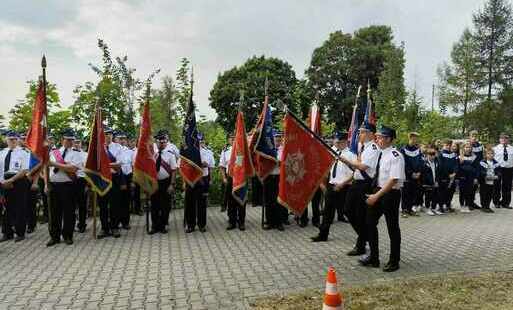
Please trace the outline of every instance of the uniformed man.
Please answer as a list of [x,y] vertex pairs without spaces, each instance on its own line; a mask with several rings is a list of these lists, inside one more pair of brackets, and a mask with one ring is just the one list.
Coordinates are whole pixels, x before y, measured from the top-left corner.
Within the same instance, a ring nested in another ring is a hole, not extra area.
[[420,206],[416,205],[418,201],[418,196],[422,189],[421,178],[421,174],[424,164],[423,155],[417,143],[417,141],[419,134],[415,132],[411,132],[409,135],[409,140],[407,145],[400,150],[405,160],[406,179],[402,193],[402,211],[404,216],[413,215],[420,210]]
[[194,231],[197,224],[200,232],[206,232],[206,216],[208,200],[208,195],[211,178],[210,179],[212,170],[215,166],[215,160],[212,151],[208,150],[206,147],[203,135],[199,132],[198,137],[200,141],[200,154],[203,171],[203,177],[196,183],[194,187],[186,186],[185,212],[186,224],[186,233],[190,233]]
[[87,158],[87,152],[84,151],[82,147],[82,142],[81,138],[77,137],[73,143],[73,150],[77,152],[77,156],[80,160],[77,162],[78,168],[77,173],[77,177],[74,182],[75,190],[75,194],[77,206],[76,207],[78,211],[78,218],[77,229],[79,233],[84,233],[86,229],[87,207],[87,199],[86,192],[87,182],[85,179],[85,174],[84,169]]
[[[331,168],[328,178],[328,183],[326,187],[326,198],[325,207],[319,234],[315,237],[311,238],[313,242],[320,242],[327,241],[331,224],[332,223],[336,212],[341,204],[343,209],[346,199],[346,195],[351,184],[354,171],[342,162],[337,160]],[[342,156],[350,161],[356,161],[356,156],[347,148],[347,140],[348,136],[347,132],[339,132],[334,135],[334,146],[333,148],[337,155]]]
[[77,177],[76,174],[81,161],[81,155],[72,149],[75,136],[73,130],[69,129],[65,129],[62,133],[62,144],[61,148],[53,150],[50,154],[50,159],[49,163],[50,169],[50,173],[49,180],[51,185],[50,192],[50,226],[49,228],[51,240],[46,245],[51,246],[60,243],[61,234],[67,246],[73,244],[73,233],[75,226],[75,214],[76,200],[74,183]]
[[228,143],[223,149],[220,155],[219,166],[222,178],[223,184],[222,182],[223,194],[223,204],[221,208],[221,212],[225,212],[228,207],[228,201],[232,195],[231,190],[229,187],[230,176],[228,174],[228,165],[230,160],[233,142],[234,136],[233,134],[230,134],[228,138]]
[[[472,153],[476,156],[476,160],[479,164],[484,158],[484,148],[482,144],[478,141],[478,131],[474,130],[472,130],[471,132],[470,130],[469,140],[472,146]],[[470,207],[471,209],[475,208],[480,210],[480,206],[475,203],[475,198],[478,186],[478,184],[475,184],[473,188],[472,197],[472,204]]]
[[[132,209],[132,213],[141,216],[144,214],[142,209],[141,200],[141,191],[140,187],[137,183],[133,182],[131,182],[131,189]],[[133,156],[132,157],[132,163],[134,163],[137,152],[137,140],[130,137],[129,142],[129,148],[132,152]]]
[[282,133],[277,131],[274,134],[275,145],[278,151],[277,158],[278,158],[278,162],[274,170],[273,169],[268,177],[264,180],[263,189],[264,195],[265,219],[264,230],[276,229],[280,231],[284,231],[284,222],[288,215],[288,210],[278,203],[279,179],[280,170],[279,166],[279,162],[282,152],[281,141]]
[[376,168],[380,152],[379,148],[374,142],[374,134],[376,130],[374,125],[364,122],[359,130],[359,138],[361,143],[359,149],[359,153],[356,160],[349,160],[342,156],[341,157],[342,162],[355,170],[353,182],[347,193],[345,205],[346,213],[351,224],[357,235],[357,240],[353,249],[346,254],[350,256],[357,256],[365,254],[365,247],[367,240],[367,231],[365,228],[366,215],[367,207],[365,203],[366,199],[366,195],[372,191],[371,185],[376,172]]
[[2,224],[2,230],[3,236],[0,240],[0,242],[10,240],[14,238],[14,233],[16,233],[15,243],[25,239],[27,205],[27,201],[29,192],[30,184],[26,176],[29,168],[30,154],[18,146],[18,134],[13,131],[6,131],[6,137],[7,147],[0,152],[0,186],[3,192],[2,197],[5,202],[6,212]]
[[113,142],[113,135],[114,131],[109,128],[105,128],[105,141],[107,154],[109,158],[112,177],[112,186],[109,192],[102,197],[98,197],[98,203],[100,207],[100,211],[101,231],[97,238],[100,239],[111,236],[118,239],[120,236],[119,230],[120,214],[120,200],[122,180],[121,163],[122,147],[117,143]]
[[26,232],[29,234],[35,231],[37,223],[37,196],[39,189],[38,183],[39,177],[37,173],[34,175],[30,175],[31,170],[36,167],[38,163],[37,159],[33,156],[31,152],[26,146],[26,130],[22,130],[19,134],[18,142],[18,146],[23,150],[29,153],[29,173],[27,173],[27,181],[29,182],[30,186],[27,199],[26,218],[27,227]]
[[[49,219],[48,210],[48,195],[45,189],[45,179],[43,176],[43,172],[42,170],[38,183],[42,202],[43,212],[43,216],[42,223],[47,223]],[[48,148],[49,152],[50,152],[56,149],[55,140],[54,136],[50,133],[48,131],[47,136]]]
[[498,145],[494,147],[495,159],[499,164],[500,168],[499,169],[500,173],[499,186],[496,187],[496,192],[494,196],[494,203],[496,208],[500,208],[513,209],[510,205],[511,201],[511,196],[513,173],[513,147],[509,143],[509,136],[503,132],[500,136],[500,140]]
[[168,232],[165,225],[168,225],[172,196],[174,195],[175,189],[177,163],[175,155],[167,148],[168,138],[167,132],[164,130],[160,130],[155,137],[157,142],[156,165],[158,184],[158,189],[151,197],[151,210],[152,228],[149,232],[150,235],[159,232],[164,234]]
[[128,146],[128,137],[126,133],[122,131],[117,131],[115,136],[116,142],[121,145],[121,156],[120,154],[121,172],[123,181],[120,187],[120,209],[119,220],[121,225],[123,229],[127,230],[131,229],[130,224],[130,209],[131,197],[130,192],[132,180],[132,167],[133,163],[134,153]]
[[388,262],[382,270],[386,272],[392,272],[399,269],[400,255],[401,234],[399,224],[399,209],[401,198],[401,188],[405,179],[405,165],[404,160],[400,152],[395,149],[392,145],[396,135],[395,130],[385,126],[383,126],[377,134],[377,142],[381,150],[378,161],[377,168],[377,174],[375,178],[377,182],[373,189],[373,193],[369,195],[366,201],[368,207],[366,219],[370,249],[370,255],[360,258],[359,263],[364,266],[379,267],[379,245],[378,230],[377,226],[382,215],[385,216],[387,228],[390,239],[390,257]]

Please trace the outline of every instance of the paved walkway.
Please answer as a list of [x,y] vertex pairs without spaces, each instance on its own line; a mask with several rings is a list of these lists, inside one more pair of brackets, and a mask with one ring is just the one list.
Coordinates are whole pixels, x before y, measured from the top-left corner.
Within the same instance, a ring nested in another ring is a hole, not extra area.
[[[349,224],[335,223],[329,243],[312,244],[309,239],[318,230],[311,226],[303,229],[294,224],[287,227],[285,232],[263,231],[260,227],[260,209],[248,207],[247,231],[225,231],[226,215],[215,208],[208,209],[208,232],[185,234],[181,226],[183,219],[183,210],[173,211],[170,234],[149,236],[144,233],[144,217],[133,216],[133,228],[119,239],[92,240],[89,228],[86,234],[76,234],[74,246],[61,244],[51,248],[44,247],[48,237],[46,226],[39,226],[37,231],[21,243],[8,242],[0,245],[0,309],[246,309],[255,297],[283,292],[323,287],[327,267],[333,263],[344,283],[354,283],[434,273],[513,269],[513,210],[500,209],[496,214],[485,214],[475,210],[472,214],[457,214],[435,217],[424,216],[400,220],[403,236],[402,266],[396,274],[385,274],[379,270],[359,267],[355,259],[343,255],[352,247],[354,236]],[[382,243],[382,261],[386,263],[388,252],[388,238],[381,225],[380,236]]]

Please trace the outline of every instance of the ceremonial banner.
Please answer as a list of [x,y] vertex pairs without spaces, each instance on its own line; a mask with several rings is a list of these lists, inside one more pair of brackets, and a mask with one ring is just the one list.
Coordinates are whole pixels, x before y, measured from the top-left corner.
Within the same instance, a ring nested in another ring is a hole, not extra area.
[[233,179],[232,195],[237,202],[241,205],[244,205],[247,199],[248,180],[254,175],[254,169],[246,135],[243,113],[239,111],[237,116],[236,131],[228,167],[229,167],[228,173]]
[[104,196],[110,189],[112,185],[112,178],[110,166],[109,167],[110,161],[105,148],[105,138],[101,113],[101,109],[97,106],[90,134],[88,154],[84,170],[85,174],[85,178],[91,186],[91,188],[101,196]]
[[268,95],[265,98],[263,109],[258,121],[250,143],[250,149],[252,154],[255,171],[260,180],[263,182],[268,175],[275,169],[278,164],[277,155],[277,150],[274,141],[271,110],[268,105]]
[[198,133],[195,115],[195,107],[193,101],[192,85],[187,112],[183,130],[183,139],[180,151],[180,164],[179,169],[180,173],[189,186],[194,186],[199,179],[203,176],[203,173],[200,152],[200,147],[198,137]]
[[375,126],[376,126],[376,122],[377,118],[375,112],[373,108],[373,105],[371,97],[371,92],[370,85],[368,85],[367,92],[367,98],[366,109],[364,117],[364,123],[371,124]]
[[293,212],[297,215],[301,215],[314,195],[323,179],[329,171],[335,159],[333,154],[329,147],[324,143],[297,118],[292,113],[288,112],[285,117],[284,122],[284,143],[280,170],[279,191],[278,202]]
[[43,82],[40,82],[37,90],[32,112],[32,122],[26,134],[26,146],[31,152],[31,169],[35,167],[39,163],[46,164],[49,158],[48,145],[46,140],[47,136],[47,107]]
[[348,131],[348,140],[349,148],[352,153],[357,154],[358,152],[358,143],[359,141],[358,136],[359,138],[358,131],[360,126],[359,121],[359,112],[357,104],[355,104],[353,110],[351,122],[350,127]]
[[151,195],[157,191],[158,187],[156,164],[153,147],[151,139],[151,118],[149,108],[149,102],[146,102],[144,105],[137,150],[134,163],[133,180],[140,186],[143,191]]

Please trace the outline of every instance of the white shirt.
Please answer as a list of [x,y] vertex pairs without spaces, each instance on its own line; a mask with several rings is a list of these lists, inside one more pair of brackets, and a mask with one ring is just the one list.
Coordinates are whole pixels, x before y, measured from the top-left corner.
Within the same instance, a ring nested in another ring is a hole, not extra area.
[[219,161],[219,167],[223,168],[228,169],[228,167],[231,155],[232,150],[232,146],[228,146],[228,147],[224,149],[221,153]]
[[510,144],[506,146],[506,151],[508,155],[508,160],[504,161],[504,144],[500,144],[494,147],[494,154],[495,160],[499,163],[500,167],[505,168],[512,168],[513,166],[513,148]]
[[121,159],[123,148],[120,144],[113,142],[111,142],[107,147],[108,151],[116,158],[116,162],[113,163],[121,163]]
[[121,163],[121,170],[124,175],[128,175],[132,173],[132,167],[134,155],[134,150],[127,148],[129,147],[122,146],[122,148],[120,158],[118,161]]
[[401,153],[391,146],[381,151],[382,153],[380,163],[378,179],[378,187],[382,187],[391,179],[395,179],[399,181],[394,185],[393,189],[400,189],[405,179],[405,166],[404,159]]
[[[329,184],[337,185],[347,181],[353,177],[354,172],[345,164],[340,161],[336,161],[332,166],[330,170]],[[356,160],[356,155],[351,152],[347,147],[342,150],[340,150],[333,146],[333,150],[340,156],[352,161]]]
[[7,155],[10,149],[6,148],[0,151],[0,181],[5,181],[5,174],[16,174],[23,170],[28,170],[30,162],[30,153],[26,151],[19,147],[15,147],[12,151],[8,170],[4,172],[5,160]]
[[[175,155],[169,149],[165,148],[162,152],[162,162],[165,162],[173,171],[177,169],[177,163]],[[157,173],[157,179],[160,180],[166,179],[170,177],[170,175],[164,167],[162,163],[159,170]],[[158,149],[155,155],[155,159],[157,159],[159,154],[159,153]]]
[[202,164],[204,162],[208,163],[207,164],[207,167],[203,168],[203,175],[204,177],[209,175],[209,168],[214,168],[215,166],[215,160],[212,151],[202,147],[200,147],[200,155]]
[[[63,158],[66,164],[70,164],[74,166],[79,167],[82,160],[82,156],[79,152],[75,151],[70,147]],[[71,182],[72,180],[62,169],[58,169],[58,173],[54,173],[55,167],[50,167],[50,182],[60,183],[65,182]],[[56,163],[58,161],[54,155],[54,150],[50,154],[50,162]],[[62,156],[64,153],[65,148],[61,146],[58,150]]]
[[494,161],[486,160],[480,162],[480,165],[485,169],[486,169],[485,183],[492,186],[497,177],[495,174],[495,169],[501,165],[498,162],[494,163]]
[[77,177],[83,178],[84,176],[85,178],[85,174],[84,170],[87,159],[88,153],[81,150],[76,150],[74,151],[78,153],[77,158],[81,159],[77,162],[78,168],[77,173]]
[[[176,145],[172,143],[168,142],[164,150],[168,150],[176,157],[174,158],[179,158],[180,156],[180,152]],[[154,152],[157,153],[158,151],[158,147],[156,143],[153,144]]]
[[[380,153],[379,147],[372,141],[368,141],[362,145],[364,149],[360,156],[361,163],[368,167],[365,171],[370,178],[374,178],[379,155]],[[360,170],[356,169],[353,177],[357,180],[365,180]]]

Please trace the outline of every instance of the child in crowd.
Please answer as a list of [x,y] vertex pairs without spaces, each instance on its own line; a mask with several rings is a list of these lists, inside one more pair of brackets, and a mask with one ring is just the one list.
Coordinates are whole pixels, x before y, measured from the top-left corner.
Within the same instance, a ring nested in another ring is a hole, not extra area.
[[456,185],[455,180],[458,164],[458,157],[457,153],[453,153],[452,146],[453,144],[451,140],[447,139],[442,142],[442,149],[438,155],[439,172],[438,177],[439,186],[438,191],[438,204],[442,213],[446,211],[452,212],[451,203]]
[[464,144],[459,157],[459,163],[458,174],[460,194],[461,213],[469,213],[473,208],[473,187],[477,184],[479,175],[479,164],[478,159],[476,155],[472,153],[472,146],[470,142]]
[[492,200],[493,194],[499,186],[500,170],[500,166],[498,162],[494,159],[494,150],[491,148],[487,148],[486,152],[485,157],[480,163],[480,199],[482,211],[488,213],[493,213],[494,211],[490,209],[490,204]]
[[435,215],[439,215],[443,214],[440,210],[440,206],[437,206],[439,194],[438,190],[439,186],[439,172],[440,166],[438,161],[436,149],[434,148],[428,148],[425,154],[426,158],[422,175],[422,182],[424,190],[425,200],[425,206],[427,209],[427,214],[431,216]]

